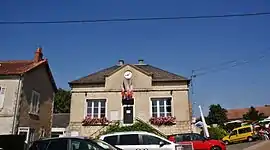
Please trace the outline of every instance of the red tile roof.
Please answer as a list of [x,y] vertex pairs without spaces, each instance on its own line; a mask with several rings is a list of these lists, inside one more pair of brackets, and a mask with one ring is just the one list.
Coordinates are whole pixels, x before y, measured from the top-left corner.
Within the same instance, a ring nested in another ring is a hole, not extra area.
[[[242,119],[244,114],[246,114],[249,110],[251,108],[242,108],[238,109],[227,109],[228,113],[227,111],[227,116],[229,120],[231,120]],[[263,106],[255,107],[256,110],[260,112],[258,113],[264,113],[265,116],[270,116],[270,105],[267,105]]]
[[9,60],[1,61],[0,59],[0,75],[22,75],[44,64],[46,67],[47,72],[50,79],[53,87],[55,91],[57,91],[57,87],[49,67],[48,61],[47,59],[43,59],[42,49],[40,48],[38,48],[35,53],[35,56],[33,60]]
[[0,75],[18,75],[23,74],[40,65],[46,62],[47,61],[46,59],[38,62],[34,62],[33,60],[14,60],[4,61],[0,61]]

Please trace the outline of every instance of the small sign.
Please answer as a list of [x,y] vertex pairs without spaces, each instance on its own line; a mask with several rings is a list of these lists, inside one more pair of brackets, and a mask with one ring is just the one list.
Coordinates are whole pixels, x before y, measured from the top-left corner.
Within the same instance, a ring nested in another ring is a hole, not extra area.
[[126,110],[126,113],[129,114],[131,113],[131,110]]

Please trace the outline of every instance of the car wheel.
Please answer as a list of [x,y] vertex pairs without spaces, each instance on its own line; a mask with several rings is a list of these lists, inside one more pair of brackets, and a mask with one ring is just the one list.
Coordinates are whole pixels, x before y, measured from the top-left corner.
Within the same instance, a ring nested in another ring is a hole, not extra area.
[[210,149],[213,150],[222,150],[221,147],[217,146],[214,146]]
[[248,142],[254,141],[253,140],[253,138],[251,137],[249,137],[247,138]]
[[229,141],[228,142],[227,140],[223,142],[227,145],[229,145]]

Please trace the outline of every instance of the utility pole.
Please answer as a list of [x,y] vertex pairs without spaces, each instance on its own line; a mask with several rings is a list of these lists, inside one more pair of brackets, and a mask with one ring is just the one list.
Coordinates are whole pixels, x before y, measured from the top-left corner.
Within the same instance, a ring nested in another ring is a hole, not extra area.
[[190,78],[190,85],[189,98],[189,102],[190,116],[190,122],[191,120],[190,125],[190,129],[192,133],[193,131],[193,121],[194,113],[193,108],[192,95],[194,94],[193,91],[193,87],[194,89],[193,85],[194,71],[195,70],[192,70],[192,74]]

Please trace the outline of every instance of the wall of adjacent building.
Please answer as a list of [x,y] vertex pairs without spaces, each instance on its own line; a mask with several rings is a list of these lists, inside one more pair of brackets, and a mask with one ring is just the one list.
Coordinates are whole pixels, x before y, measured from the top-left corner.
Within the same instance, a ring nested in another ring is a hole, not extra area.
[[12,133],[12,129],[14,116],[16,100],[19,93],[18,92],[19,87],[20,89],[19,81],[20,81],[18,77],[8,76],[10,77],[0,77],[0,87],[4,87],[5,88],[5,92],[4,95],[0,101],[0,134],[8,134]]
[[[54,90],[52,86],[51,81],[47,73],[45,65],[42,65],[37,68],[32,70],[33,71],[26,73],[23,82],[22,98],[20,104],[20,108],[19,112],[20,114],[19,118],[18,127],[27,127],[34,128],[35,130],[35,138],[38,138],[40,136],[41,130],[43,127],[45,130],[45,137],[49,137],[51,132],[52,118],[53,100],[54,94]],[[40,105],[39,112],[37,116],[30,114],[29,115],[30,110],[32,93],[32,89],[40,93]]]

